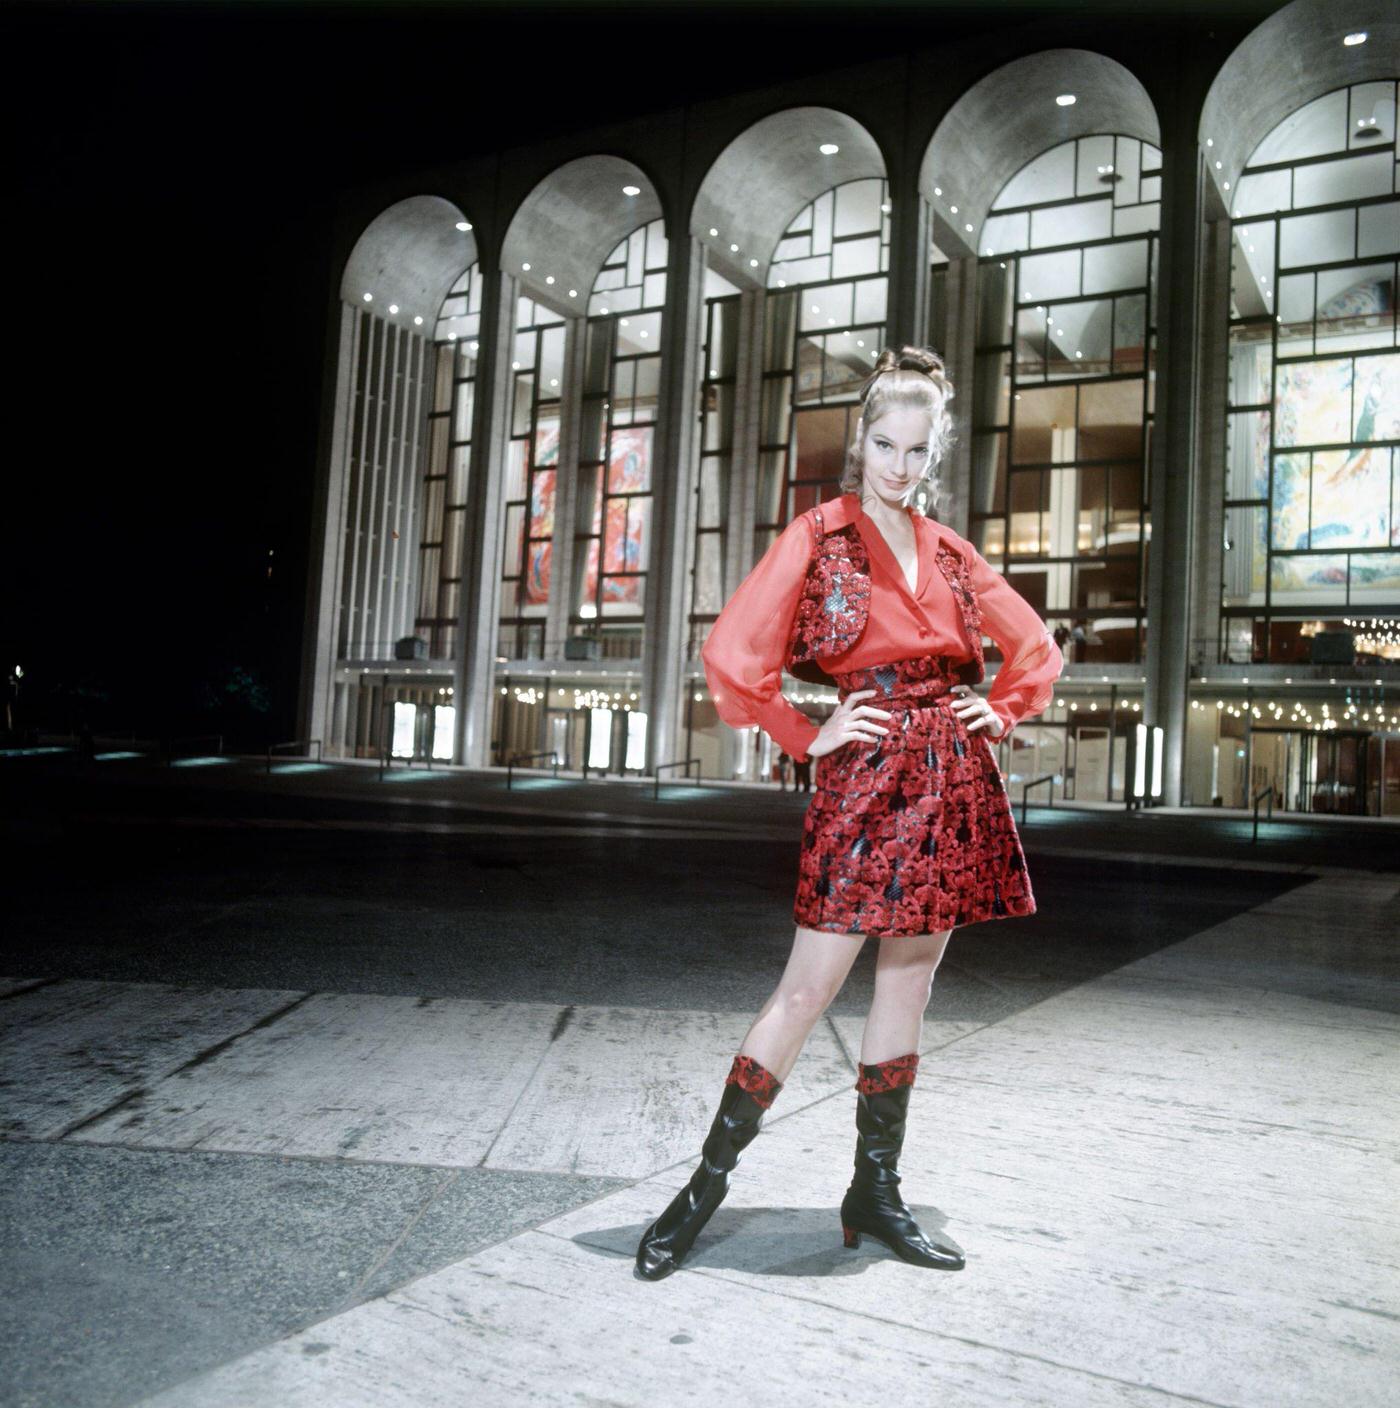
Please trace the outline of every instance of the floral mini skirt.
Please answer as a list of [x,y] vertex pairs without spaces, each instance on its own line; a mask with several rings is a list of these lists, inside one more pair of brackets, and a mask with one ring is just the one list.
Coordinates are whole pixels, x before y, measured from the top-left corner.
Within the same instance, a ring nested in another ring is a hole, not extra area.
[[1032,915],[1036,906],[1009,800],[988,734],[980,729],[970,733],[953,709],[958,661],[929,655],[834,675],[842,700],[856,690],[876,689],[864,702],[892,713],[880,741],[854,740],[816,759],[814,789],[804,819],[794,919],[798,925],[817,930],[875,936],[910,936],[943,931],[989,919]]

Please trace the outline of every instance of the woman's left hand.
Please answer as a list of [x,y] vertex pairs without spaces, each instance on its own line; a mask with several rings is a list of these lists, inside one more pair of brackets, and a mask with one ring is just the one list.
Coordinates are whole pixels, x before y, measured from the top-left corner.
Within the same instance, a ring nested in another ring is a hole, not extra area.
[[959,696],[951,706],[953,710],[964,722],[968,733],[984,730],[992,737],[999,737],[1004,730],[1004,724],[1000,717],[993,711],[985,698],[977,693],[969,686],[960,684],[953,687],[952,692]]

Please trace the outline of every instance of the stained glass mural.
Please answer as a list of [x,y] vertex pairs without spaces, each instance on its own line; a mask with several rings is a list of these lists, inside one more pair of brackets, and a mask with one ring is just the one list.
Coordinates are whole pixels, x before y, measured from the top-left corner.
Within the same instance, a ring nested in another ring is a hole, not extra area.
[[531,475],[528,558],[524,597],[526,604],[544,604],[548,601],[559,443],[559,417],[542,415],[538,418],[533,448],[535,472]]

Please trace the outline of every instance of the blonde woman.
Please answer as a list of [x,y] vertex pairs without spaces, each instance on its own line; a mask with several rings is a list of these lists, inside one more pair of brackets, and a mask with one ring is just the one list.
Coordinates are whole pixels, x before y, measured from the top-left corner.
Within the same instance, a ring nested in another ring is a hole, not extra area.
[[[961,1249],[922,1231],[900,1194],[898,1165],[931,983],[954,928],[987,920],[1032,915],[1036,907],[1022,849],[991,743],[1049,702],[1064,659],[1037,612],[959,534],[909,506],[914,492],[931,475],[950,442],[953,387],[937,354],[924,348],[884,349],[862,389],[862,406],[837,497],[796,515],[745,579],[714,623],[701,656],[719,718],[737,728],[759,725],[795,760],[817,759],[815,786],[804,818],[793,944],[785,969],[735,1053],[699,1163],[688,1183],[644,1232],[636,1252],[636,1274],[654,1281],[676,1270],[728,1190],[729,1176],[779,1093],[814,1025],[840,990],[866,937],[878,939],[875,991],[864,1028],[858,1065],[854,1172],[840,1211],[845,1246],[856,1248],[867,1234],[913,1265],[941,1269],[964,1267]],[[800,602],[815,595],[807,575],[820,535],[842,535],[835,560],[853,569],[816,583],[815,601],[856,638],[820,662],[839,690],[837,708],[818,726],[781,695]],[[996,642],[1004,658],[990,692],[981,695],[983,630]]]

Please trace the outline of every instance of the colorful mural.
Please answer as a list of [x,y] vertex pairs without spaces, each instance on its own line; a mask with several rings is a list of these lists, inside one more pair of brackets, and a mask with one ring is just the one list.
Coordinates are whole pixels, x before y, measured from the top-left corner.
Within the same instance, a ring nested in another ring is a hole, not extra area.
[[611,436],[611,451],[607,465],[607,522],[603,522],[601,493],[595,501],[592,529],[603,536],[603,569],[602,594],[599,598],[599,543],[596,537],[589,542],[584,571],[583,602],[641,607],[640,580],[635,577],[617,577],[610,574],[640,572],[645,564],[646,513],[650,500],[611,496],[645,492],[649,489],[653,442],[653,427],[644,426],[616,429]]
[[1275,557],[1270,570],[1270,590],[1321,599],[1344,599],[1347,587],[1380,591],[1398,588],[1395,554],[1316,553],[1318,549],[1373,549],[1400,545],[1400,453],[1376,441],[1400,438],[1400,354],[1388,353],[1279,364],[1275,392],[1275,444],[1280,447],[1343,443],[1344,448],[1295,450],[1273,457],[1270,544],[1276,554],[1312,550],[1312,555]]
[[531,476],[526,550],[527,554],[524,587],[524,604],[545,604],[548,600],[554,524],[554,509],[559,448],[559,418],[540,416],[533,447],[533,472]]

